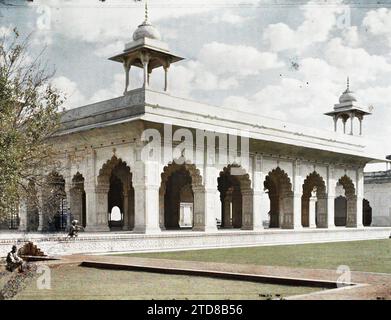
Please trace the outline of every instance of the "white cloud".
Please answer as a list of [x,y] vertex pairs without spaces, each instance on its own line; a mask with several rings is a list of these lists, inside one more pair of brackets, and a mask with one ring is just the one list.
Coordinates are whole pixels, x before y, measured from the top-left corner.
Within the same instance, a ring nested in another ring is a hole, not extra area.
[[74,108],[79,107],[85,104],[86,100],[84,96],[78,88],[78,84],[63,76],[59,76],[61,77],[54,78],[52,82],[53,86],[58,89],[65,94],[66,99],[64,104],[63,107],[67,108],[65,109],[70,109]]
[[348,46],[354,47],[358,46],[360,43],[360,38],[358,32],[357,26],[352,26],[348,28],[345,28],[342,33],[344,41]]
[[368,12],[363,20],[363,24],[368,30],[371,34],[378,36],[385,36],[388,41],[388,43],[391,47],[391,10],[386,8],[380,8],[376,10],[372,10]]
[[[178,96],[191,97],[192,93],[197,90],[207,91],[218,90],[227,90],[239,87],[239,83],[236,78],[232,76],[228,77],[220,77],[212,71],[208,70],[201,62],[190,61],[184,64],[176,66],[174,65],[170,67],[169,76],[169,84],[170,92]],[[164,76],[159,76],[157,72],[153,79],[159,78],[158,79]],[[158,88],[157,82],[156,82],[151,84]]]
[[[118,73],[113,76],[113,81],[111,82],[111,86],[108,87],[97,91],[88,99],[88,103],[93,103],[97,102],[114,98],[122,95],[124,91],[125,83],[125,77],[124,73]],[[132,79],[133,83],[135,79]]]
[[[306,79],[282,78],[279,83],[267,85],[251,96],[247,99],[242,97],[230,96],[224,100],[223,105],[244,111],[258,114],[282,120],[287,120],[305,125],[312,123],[316,123],[323,119],[320,126],[326,128],[330,128],[327,118],[321,114],[332,109],[333,105],[338,101],[338,92],[342,92],[344,88],[328,79],[328,75],[334,70],[323,61],[318,59],[309,58],[302,61],[300,70],[297,75]],[[320,66],[319,70],[324,70],[318,75],[313,69]]]
[[236,108],[240,110],[244,110],[248,108],[249,107],[251,103],[250,102],[247,98],[240,96],[229,96],[223,100],[223,106],[231,107]]
[[309,58],[304,58],[299,61],[299,72],[303,77],[306,81],[315,81],[319,80],[324,81],[333,81],[333,79],[339,80],[338,79],[342,75],[337,68],[329,64],[324,60],[317,58],[307,57]]
[[377,55],[371,55],[363,48],[353,48],[346,46],[342,43],[342,39],[338,38],[333,38],[327,45],[325,51],[325,57],[327,62],[346,74],[351,76],[354,81],[359,82],[366,82],[375,80],[381,74],[385,74],[391,72],[391,66],[384,57]]
[[249,20],[249,18],[248,17],[244,17],[233,13],[229,11],[226,11],[221,14],[217,14],[212,18],[211,22],[216,24],[221,23],[226,23],[239,26],[240,25],[247,20]]
[[[357,91],[357,95],[361,97],[362,103],[375,106],[377,105],[381,105],[387,108],[391,108],[391,86],[383,87],[376,86],[374,87],[369,87],[363,88]],[[390,117],[391,119],[391,115],[390,113]]]
[[[204,91],[221,90],[231,90],[239,87],[239,80],[247,76],[256,75],[264,70],[282,67],[284,64],[278,60],[277,55],[273,53],[261,52],[252,47],[240,45],[230,45],[216,42],[212,42],[204,45],[201,49],[196,61],[189,61],[178,66],[174,65],[170,67],[169,76],[169,84],[170,92],[187,97],[190,97],[194,91],[200,90]],[[157,69],[153,74],[152,85],[157,85],[156,78],[162,78]]]
[[[51,0],[36,1],[29,5],[38,7],[47,6],[50,8],[50,30],[61,34],[71,39],[94,43],[106,43],[112,41],[130,41],[133,33],[136,28],[144,19],[144,4],[137,2],[127,0],[107,1],[104,3],[94,0],[76,0],[65,1]],[[163,7],[158,4],[149,3],[149,19],[157,28],[160,20],[188,16],[213,10],[210,6],[192,6],[190,0],[182,0],[180,5],[169,0]]]
[[330,33],[337,23],[337,14],[342,12],[343,8],[336,5],[326,7],[323,5],[319,5],[312,1],[301,7],[304,15],[304,22],[295,30],[284,23],[271,24],[264,30],[263,39],[269,44],[272,51],[281,51],[290,49],[294,49],[301,51],[313,43],[319,43],[327,41]]
[[198,59],[205,67],[205,69],[210,71],[217,75],[223,75],[232,74],[240,76],[246,76],[259,74],[263,70],[281,67],[284,65],[278,58],[276,54],[268,52],[261,52],[251,46],[223,44],[225,43],[212,42],[204,45],[199,54]]
[[98,57],[102,57],[107,58],[115,55],[118,54],[123,51],[124,47],[124,43],[121,41],[117,41],[106,45],[98,45],[98,47],[94,52]]

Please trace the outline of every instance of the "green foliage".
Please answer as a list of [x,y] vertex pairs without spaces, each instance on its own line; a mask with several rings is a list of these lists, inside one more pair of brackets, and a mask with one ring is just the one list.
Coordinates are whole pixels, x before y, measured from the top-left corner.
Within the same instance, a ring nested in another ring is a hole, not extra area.
[[19,197],[31,190],[27,187],[30,180],[39,185],[43,179],[43,168],[53,162],[53,151],[48,139],[58,129],[59,121],[59,108],[63,101],[61,93],[50,85],[50,79],[54,73],[48,73],[42,61],[42,52],[33,59],[28,54],[29,37],[22,40],[18,32],[14,29],[13,36],[0,38],[0,220],[13,207],[17,205]]

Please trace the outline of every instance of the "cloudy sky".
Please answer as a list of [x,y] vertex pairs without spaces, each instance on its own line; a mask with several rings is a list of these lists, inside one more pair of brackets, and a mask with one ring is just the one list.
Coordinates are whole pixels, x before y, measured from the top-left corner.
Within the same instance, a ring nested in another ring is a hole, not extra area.
[[[364,120],[364,134],[378,141],[384,154],[391,154],[391,105],[391,6],[385,1],[317,1],[265,0],[261,1],[209,0],[148,0],[150,20],[159,30],[164,41],[168,43],[171,50],[187,59],[170,67],[170,93],[212,104],[243,110],[304,125],[333,130],[332,119],[321,114],[331,110],[346,86],[346,77],[350,76],[351,88],[361,104],[374,107],[373,115]],[[54,84],[67,94],[66,108],[72,108],[121,95],[124,87],[123,67],[119,64],[106,59],[111,56],[122,51],[125,42],[131,41],[133,32],[144,19],[144,3],[131,0],[107,0],[103,3],[97,0],[36,0],[32,3],[22,0],[1,0],[0,5],[0,35],[8,34],[14,26],[23,34],[32,34],[31,57],[46,46],[46,56],[56,71]],[[163,76],[155,71],[152,76],[152,87],[161,88]],[[142,75],[134,70],[131,74],[133,87],[139,87]],[[383,166],[372,166],[370,170],[383,169]]]

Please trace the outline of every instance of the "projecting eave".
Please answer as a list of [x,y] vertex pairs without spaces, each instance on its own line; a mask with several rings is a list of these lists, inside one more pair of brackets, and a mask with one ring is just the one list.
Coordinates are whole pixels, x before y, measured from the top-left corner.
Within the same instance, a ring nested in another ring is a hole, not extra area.
[[[153,122],[174,124],[180,126],[210,131],[247,136],[253,139],[275,142],[301,148],[307,148],[317,150],[322,150],[364,158],[368,161],[379,159],[378,155],[369,154],[366,150],[367,141],[362,136],[352,136],[327,130],[323,130],[301,126],[287,122],[262,116],[258,114],[250,113],[243,111],[209,105],[186,99],[171,96],[171,95],[146,89],[146,102],[144,120]],[[258,108],[262,109],[261,104]]]
[[391,163],[391,161],[388,160],[384,158],[385,159],[381,158],[368,158],[366,159],[371,159],[366,163],[371,164],[386,163]]
[[[247,137],[251,140],[260,142],[260,149],[267,143],[275,143],[280,148],[284,148],[295,154],[305,153],[330,152],[341,158],[373,163],[386,162],[382,154],[374,154],[365,147],[373,143],[360,136],[353,136],[327,130],[323,130],[301,126],[287,122],[243,111],[209,105],[198,102],[176,97],[166,93],[140,88],[128,92],[123,96],[74,109],[64,112],[61,116],[61,129],[57,135],[64,135],[81,131],[110,126],[135,120],[164,124],[171,124],[175,126],[193,129]],[[262,104],[258,107],[262,110]]]
[[[166,58],[164,59],[169,59],[170,63],[174,63],[183,60],[184,58],[171,52],[168,47],[166,43],[153,39],[144,38],[136,41],[131,42],[125,45],[125,50],[121,53],[116,55],[109,58],[109,60],[119,62],[121,63],[127,59],[132,59],[138,57],[138,53],[143,50],[148,51],[154,56],[158,57],[160,56]],[[140,63],[135,65],[139,67],[143,67]]]
[[365,110],[357,108],[341,108],[330,112],[324,113],[325,115],[332,116],[346,112],[346,113],[353,112],[356,114],[365,115],[369,115],[372,113]]

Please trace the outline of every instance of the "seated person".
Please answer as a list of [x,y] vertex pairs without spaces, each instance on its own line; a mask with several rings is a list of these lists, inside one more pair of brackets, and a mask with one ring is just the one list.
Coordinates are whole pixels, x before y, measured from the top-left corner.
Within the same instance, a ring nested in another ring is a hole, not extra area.
[[83,228],[82,227],[77,225],[78,221],[77,220],[73,220],[70,227],[69,231],[68,236],[72,238],[75,237],[79,236],[78,235],[79,230]]
[[23,263],[23,259],[22,259],[18,256],[17,249],[16,245],[14,245],[13,244],[12,249],[7,255],[6,262],[7,263],[6,268],[8,271],[12,272],[16,269],[19,268],[19,271],[23,271],[22,269]]

